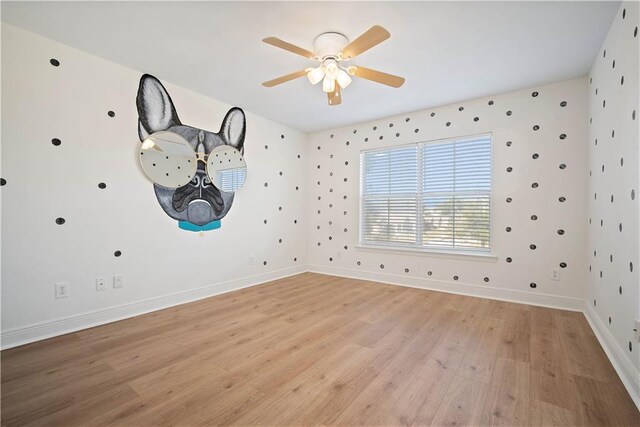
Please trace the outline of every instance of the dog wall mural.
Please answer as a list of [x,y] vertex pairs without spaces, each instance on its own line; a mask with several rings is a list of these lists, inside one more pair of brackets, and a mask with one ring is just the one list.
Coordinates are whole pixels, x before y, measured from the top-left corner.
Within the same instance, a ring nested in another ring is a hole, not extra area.
[[[246,126],[245,114],[242,109],[235,107],[228,111],[218,132],[213,132],[182,124],[170,95],[158,79],[153,76],[146,74],[141,77],[136,101],[139,119],[138,124],[139,139],[142,143],[152,134],[162,131],[172,132],[181,136],[190,144],[199,159],[203,159],[218,147],[227,145],[235,149],[243,157]],[[232,205],[235,193],[231,191],[223,191],[211,181],[207,173],[205,161],[194,159],[198,165],[194,176],[187,184],[176,188],[169,188],[153,183],[157,200],[167,215],[176,220],[181,229],[192,231],[206,231],[219,228],[221,224],[220,220],[228,213]]]

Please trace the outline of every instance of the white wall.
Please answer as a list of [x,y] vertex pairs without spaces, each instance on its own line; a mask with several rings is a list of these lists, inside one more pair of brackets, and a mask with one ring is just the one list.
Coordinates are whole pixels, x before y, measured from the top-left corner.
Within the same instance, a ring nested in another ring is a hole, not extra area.
[[[585,296],[586,266],[584,251],[586,240],[586,97],[587,79],[580,78],[562,82],[373,121],[311,135],[309,150],[309,262],[313,270],[402,284],[580,310]],[[358,248],[359,170],[359,154],[361,150],[488,132],[493,133],[492,245],[493,259],[384,251],[374,251]],[[553,269],[561,270],[561,281],[551,281]],[[530,244],[535,244],[537,248],[531,251]],[[531,188],[535,181],[539,188]]]
[[[2,177],[7,183],[2,188],[2,347],[29,340],[244,286],[304,270],[306,254],[305,234],[306,226],[306,135],[248,112],[245,151],[248,173],[246,185],[236,195],[234,204],[219,230],[199,234],[178,229],[177,222],[166,215],[155,198],[152,183],[142,174],[137,157],[138,146],[136,96],[141,73],[2,23]],[[184,123],[217,132],[229,106],[163,81]],[[69,281],[70,298],[54,300],[54,282]],[[124,289],[112,289],[111,280],[116,273],[124,276]],[[95,292],[95,278],[101,276],[107,280],[108,291]],[[60,60],[60,67],[51,66],[50,58]],[[52,137],[63,141],[58,147],[51,144]],[[55,224],[58,217],[66,218],[64,226]],[[249,255],[256,257],[253,266],[248,263]],[[106,189],[98,189],[99,182],[107,183]],[[109,110],[116,112],[113,119],[106,114]]]
[[588,229],[588,267],[587,314],[602,343],[636,401],[640,407],[640,344],[634,336],[634,321],[640,319],[640,230],[639,226],[640,174],[639,60],[640,38],[638,31],[640,9],[638,2],[623,2],[589,75],[589,114]]

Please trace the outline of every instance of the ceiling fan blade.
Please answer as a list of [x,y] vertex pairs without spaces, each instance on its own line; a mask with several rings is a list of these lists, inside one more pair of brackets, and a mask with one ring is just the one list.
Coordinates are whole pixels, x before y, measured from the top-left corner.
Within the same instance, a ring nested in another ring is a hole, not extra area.
[[287,75],[282,76],[272,80],[262,83],[263,86],[268,87],[272,87],[285,82],[301,77],[305,76],[307,72],[305,70],[301,70]]
[[340,86],[336,81],[334,91],[332,92],[327,93],[328,100],[328,104],[331,106],[341,104],[342,100],[341,95],[341,90]]
[[362,78],[383,84],[396,88],[400,87],[405,83],[405,79],[401,77],[362,67],[358,66],[349,67],[349,73],[358,77]]
[[346,60],[351,59],[377,45],[390,37],[390,33],[381,26],[375,25],[350,43],[344,48],[341,54],[341,57]]
[[287,42],[275,37],[268,37],[263,39],[263,42],[280,48],[291,52],[309,59],[316,59],[316,55],[312,52]]

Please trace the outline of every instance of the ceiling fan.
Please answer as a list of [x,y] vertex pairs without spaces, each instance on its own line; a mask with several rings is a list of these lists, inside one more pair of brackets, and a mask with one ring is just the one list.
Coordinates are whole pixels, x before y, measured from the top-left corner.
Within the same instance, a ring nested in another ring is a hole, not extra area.
[[308,68],[261,83],[266,87],[271,87],[306,75],[310,83],[314,85],[322,81],[322,90],[327,93],[329,105],[337,105],[341,103],[341,90],[347,87],[352,81],[351,76],[359,77],[396,88],[402,86],[405,80],[404,78],[363,67],[352,65],[344,67],[342,62],[351,60],[359,55],[384,41],[390,37],[390,33],[381,26],[375,25],[351,42],[343,34],[335,32],[325,32],[316,37],[313,43],[314,51],[310,51],[287,42],[275,37],[266,37],[263,42],[283,49],[312,60],[319,61],[320,65],[314,68]]

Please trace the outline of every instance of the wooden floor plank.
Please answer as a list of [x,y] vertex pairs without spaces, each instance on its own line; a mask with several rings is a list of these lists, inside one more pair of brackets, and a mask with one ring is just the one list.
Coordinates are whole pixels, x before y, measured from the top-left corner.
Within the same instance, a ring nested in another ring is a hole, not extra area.
[[290,277],[1,352],[1,425],[119,426],[226,425],[416,425],[482,425],[583,426],[640,425],[640,416],[581,312],[577,313],[309,273]]

